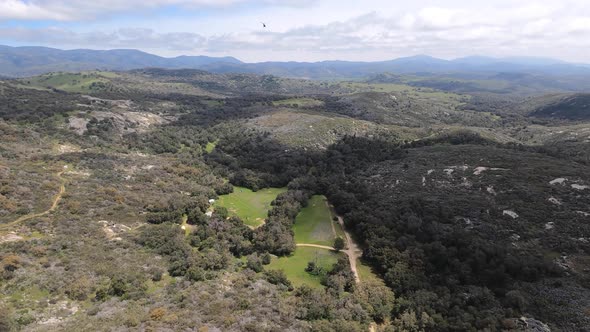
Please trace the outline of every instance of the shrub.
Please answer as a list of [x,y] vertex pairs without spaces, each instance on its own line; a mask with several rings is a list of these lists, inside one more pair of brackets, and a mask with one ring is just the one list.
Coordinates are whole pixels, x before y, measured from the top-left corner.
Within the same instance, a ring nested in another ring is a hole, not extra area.
[[345,242],[343,238],[339,237],[337,237],[334,242],[334,248],[336,251],[340,251],[344,249],[345,247]]

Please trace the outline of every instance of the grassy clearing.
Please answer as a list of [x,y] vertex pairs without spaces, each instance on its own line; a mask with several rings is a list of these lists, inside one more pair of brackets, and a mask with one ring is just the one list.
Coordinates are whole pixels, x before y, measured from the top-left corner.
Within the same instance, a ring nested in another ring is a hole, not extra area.
[[294,147],[317,148],[319,147],[324,148],[334,143],[341,137],[345,135],[350,135],[365,136],[369,134],[376,134],[387,131],[383,127],[368,121],[359,120],[323,113],[293,109],[282,109],[282,110],[261,116],[248,121],[249,125],[261,131],[266,131],[271,133],[276,140],[286,145]]
[[146,293],[149,294],[154,294],[163,289],[174,281],[174,278],[169,275],[168,273],[164,273],[162,276],[161,280],[157,281],[148,280],[146,283],[146,288],[147,286]]
[[357,272],[358,272],[361,283],[368,284],[379,284],[383,285],[384,283],[382,279],[376,274],[370,266],[362,261],[362,259],[358,259],[357,262]]
[[321,277],[308,274],[305,270],[309,261],[315,261],[317,265],[322,267],[327,270],[331,269],[332,265],[337,262],[339,255],[343,255],[343,254],[323,249],[307,247],[298,247],[292,256],[287,257],[273,258],[272,263],[265,268],[269,270],[284,270],[285,273],[294,286],[298,286],[307,285],[314,288],[321,288]]
[[213,142],[208,142],[205,148],[205,150],[207,153],[211,153],[215,148],[217,144],[217,141]]
[[238,187],[234,187],[234,192],[230,194],[221,196],[214,205],[227,208],[231,215],[239,216],[247,226],[258,227],[263,224],[271,207],[271,203],[277,196],[279,194],[286,191],[286,188],[267,188],[254,192],[248,188]]
[[316,195],[309,200],[307,207],[303,208],[297,216],[293,228],[296,243],[305,243],[332,246],[335,238],[334,232],[332,227],[331,212],[326,203],[326,199],[324,196]]
[[26,86],[41,88],[53,88],[69,92],[74,92],[83,93],[93,91],[95,84],[109,82],[109,79],[117,77],[117,74],[105,72],[84,72],[82,73],[51,73],[21,80],[21,83]]
[[289,98],[291,99],[287,99],[273,102],[274,107],[275,106],[291,106],[296,105],[299,107],[320,107],[324,105],[325,104],[321,101],[316,99],[310,98]]
[[9,297],[5,298],[10,301],[18,302],[23,301],[31,301],[33,302],[42,300],[48,298],[50,295],[48,290],[42,289],[37,286],[34,286],[12,293]]
[[454,106],[460,105],[468,97],[449,92],[441,91],[429,88],[419,88],[407,85],[388,83],[375,83],[377,84],[354,82],[342,82],[341,86],[355,93],[372,91],[376,92],[393,93],[400,93],[411,97],[445,103]]
[[192,225],[190,225],[187,223],[188,219],[188,217],[186,214],[182,216],[181,228],[182,228],[184,232],[187,237],[189,236],[192,230]]

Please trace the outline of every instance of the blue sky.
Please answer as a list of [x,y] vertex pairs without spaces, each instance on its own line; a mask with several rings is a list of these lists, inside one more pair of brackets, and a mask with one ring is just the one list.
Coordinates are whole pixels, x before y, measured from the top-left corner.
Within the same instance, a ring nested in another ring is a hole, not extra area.
[[[65,0],[0,0],[0,44],[16,46],[37,45],[69,49],[76,48],[106,49],[121,48],[135,48],[164,56],[191,55],[200,54],[218,56],[229,55],[251,62],[263,61],[382,60],[418,54],[425,54],[445,58],[453,58],[476,54],[492,56],[530,56],[551,57],[576,62],[590,63],[590,7],[587,0],[563,0],[559,1],[539,0],[489,0],[484,2],[469,0],[449,0],[445,1],[423,0],[404,1],[380,0],[349,1],[323,0],[95,0],[91,1]],[[263,28],[260,22],[267,22],[267,28]]]

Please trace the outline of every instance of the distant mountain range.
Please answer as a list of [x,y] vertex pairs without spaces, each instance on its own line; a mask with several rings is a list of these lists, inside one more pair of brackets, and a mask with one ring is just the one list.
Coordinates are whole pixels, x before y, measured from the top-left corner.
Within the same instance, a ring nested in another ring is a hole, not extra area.
[[544,58],[522,57],[495,58],[479,56],[473,56],[451,60],[445,60],[423,55],[395,59],[390,61],[368,62],[334,61],[310,62],[275,62],[245,63],[232,57],[182,56],[171,58],[166,58],[136,50],[62,50],[44,47],[18,47],[0,46],[0,76],[20,77],[58,71],[107,70],[127,70],[151,67],[174,69],[185,68],[206,70],[217,73],[244,73],[269,74],[284,77],[319,79],[365,78],[386,72],[391,73],[420,75],[425,74],[438,74],[470,79],[485,78],[500,74],[505,75],[523,74],[565,76],[590,76],[590,65],[568,63],[563,61]]
[[149,67],[174,68],[200,68],[213,63],[233,65],[242,63],[233,57],[183,56],[172,58],[166,58],[136,50],[127,49],[109,50],[89,50],[85,49],[69,50],[62,50],[44,47],[18,47],[0,46],[0,75],[17,77],[28,76],[57,71],[76,71],[100,69],[105,70],[128,70]]

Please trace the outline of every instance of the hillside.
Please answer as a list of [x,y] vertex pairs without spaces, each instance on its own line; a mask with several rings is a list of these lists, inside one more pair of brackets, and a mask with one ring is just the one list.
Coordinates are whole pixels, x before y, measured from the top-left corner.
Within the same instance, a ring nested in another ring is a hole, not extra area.
[[546,118],[551,118],[569,120],[590,120],[590,94],[576,94],[572,95],[561,96],[558,100],[537,108],[530,113],[531,116]]
[[58,72],[0,82],[0,294],[0,330],[31,331],[140,330],[259,331],[369,331],[526,331],[527,326],[541,326],[557,331],[579,331],[589,326],[590,210],[590,122],[577,116],[586,112],[586,94],[551,94],[528,97],[486,92],[453,92],[413,84],[400,76],[398,81],[318,81],[252,74],[214,73],[201,70],[148,68],[125,71]]

